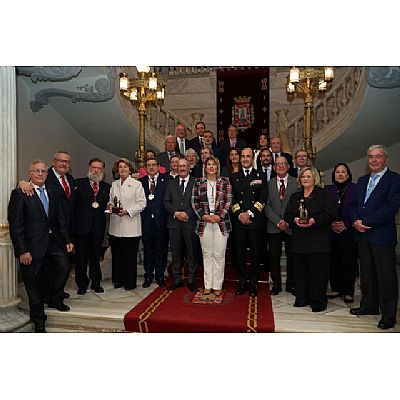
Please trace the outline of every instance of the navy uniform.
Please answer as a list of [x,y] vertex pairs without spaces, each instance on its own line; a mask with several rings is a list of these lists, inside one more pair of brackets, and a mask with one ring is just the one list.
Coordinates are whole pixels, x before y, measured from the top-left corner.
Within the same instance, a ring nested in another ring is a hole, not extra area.
[[[268,188],[265,178],[265,174],[251,167],[250,172],[246,178],[244,169],[231,175],[231,180],[233,199],[232,204],[232,220],[234,235],[235,251],[239,284],[236,294],[243,294],[246,289],[248,281],[250,295],[257,295],[256,286],[259,278],[260,266],[260,257],[262,253],[262,239],[266,223],[265,215],[263,211],[267,200]],[[248,225],[242,224],[239,220],[239,215],[243,212],[248,212],[252,223]],[[250,247],[251,259],[251,265],[249,274],[246,273],[246,253],[247,243]]]

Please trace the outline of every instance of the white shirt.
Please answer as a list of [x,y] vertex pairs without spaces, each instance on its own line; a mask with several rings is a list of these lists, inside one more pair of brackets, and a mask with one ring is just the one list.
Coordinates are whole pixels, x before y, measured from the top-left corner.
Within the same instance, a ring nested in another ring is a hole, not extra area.
[[[57,172],[56,171],[53,166],[52,169],[60,184],[63,189],[64,189],[64,186],[62,180],[62,176]],[[64,174],[65,182],[66,182],[68,187],[70,188],[70,192],[71,192],[71,188],[68,181],[67,177]]]
[[[189,174],[186,178],[182,178],[185,180],[184,185],[184,194],[186,190],[186,188],[190,177]],[[180,176],[179,178],[179,187],[180,187],[182,183],[182,179]]]
[[272,167],[270,164],[270,166],[266,168],[263,166],[262,165],[262,169],[265,174],[266,171],[267,175],[267,180],[268,182],[271,178]]
[[[148,178],[149,190],[151,190],[151,187],[152,179],[148,174]],[[157,174],[153,177],[155,186],[157,185],[157,181],[159,174],[159,173]]]
[[49,201],[49,199],[46,187],[44,185],[42,186],[41,187],[32,183],[34,187],[34,189],[35,189],[38,196],[40,197],[40,193],[39,188],[44,188],[44,193],[48,201]]
[[280,176],[276,176],[277,182],[277,186],[278,192],[279,192],[281,185],[281,180],[285,181],[284,182],[285,189],[286,187],[287,189],[288,179],[288,175],[287,175],[283,178],[278,177]]

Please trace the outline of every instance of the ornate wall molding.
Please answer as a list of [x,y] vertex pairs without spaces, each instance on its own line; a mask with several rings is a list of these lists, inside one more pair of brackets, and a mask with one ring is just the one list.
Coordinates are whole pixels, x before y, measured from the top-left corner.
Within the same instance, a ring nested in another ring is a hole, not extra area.
[[107,75],[107,78],[102,77],[95,81],[94,85],[84,85],[77,88],[83,91],[72,91],[60,89],[45,89],[36,93],[34,100],[30,102],[30,107],[33,112],[37,112],[47,104],[48,106],[49,98],[57,96],[62,97],[71,98],[72,103],[81,102],[92,102],[94,103],[107,101],[113,98],[115,94],[115,82],[116,74],[114,70],[110,69]]
[[62,67],[58,66],[54,67],[46,67],[42,66],[38,67],[17,67],[16,69],[18,74],[28,76],[31,78],[32,82],[43,81],[66,81],[78,76],[82,69],[80,66],[76,67]]
[[391,88],[400,87],[400,70],[399,72],[400,67],[367,67],[367,81],[370,86],[376,88],[383,88],[387,89]]

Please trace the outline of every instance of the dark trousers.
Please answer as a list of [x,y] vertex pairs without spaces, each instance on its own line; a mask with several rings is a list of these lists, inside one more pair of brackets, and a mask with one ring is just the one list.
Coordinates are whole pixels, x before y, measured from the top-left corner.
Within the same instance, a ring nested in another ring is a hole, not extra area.
[[330,259],[330,267],[329,278],[332,291],[341,293],[344,295],[354,296],[355,282],[356,275],[358,268],[358,264],[357,260],[358,256],[358,246],[352,231],[348,229],[340,233],[336,239],[332,241]]
[[[78,288],[86,290],[89,284],[89,279],[92,281],[92,285],[99,285],[102,279],[102,275],[100,265],[100,258],[103,235],[97,237],[94,232],[84,236],[76,236],[76,245],[75,250],[76,254],[75,263],[75,280]],[[87,266],[89,262],[89,278],[87,275]]]
[[261,267],[260,268],[265,271],[270,271],[270,266],[269,241],[269,234],[268,234],[266,229],[263,229],[263,230],[260,247],[260,263]]
[[166,227],[158,227],[154,221],[154,219],[151,219],[142,230],[142,238],[144,253],[144,263],[145,279],[153,279],[155,274],[156,281],[164,279],[164,273],[167,264],[168,242],[168,231]]
[[140,237],[117,237],[110,234],[110,239],[112,259],[112,282],[115,284],[120,284],[129,290],[134,289],[137,285],[137,256],[139,241]]
[[395,321],[398,301],[398,283],[395,262],[396,264],[395,246],[379,246],[370,244],[365,236],[359,242],[360,266],[360,272],[361,290],[362,294],[360,307],[370,310],[379,310],[383,318]]
[[176,229],[169,229],[169,234],[172,257],[172,271],[175,283],[182,280],[182,274],[184,247],[185,245],[187,251],[189,275],[188,280],[189,283],[195,283],[195,275],[197,267],[196,250],[197,236],[194,231],[195,230],[185,229],[183,226]]
[[282,231],[283,232],[277,233],[269,233],[269,245],[270,269],[272,281],[274,285],[281,287],[282,283],[281,272],[281,266],[280,264],[282,252],[282,243],[285,242],[286,266],[287,275],[286,280],[286,286],[290,287],[294,287],[293,267],[292,254],[292,236]]
[[[263,229],[244,229],[235,223],[234,228],[235,232],[234,236],[235,244],[235,249],[237,272],[239,281],[239,285],[244,285],[248,280],[251,285],[256,285],[258,281],[260,272],[260,265],[261,243],[264,231]],[[249,273],[247,273],[246,262],[246,256],[247,244],[250,248],[251,262]]]
[[294,288],[296,300],[309,304],[312,307],[321,308],[325,308],[327,304],[326,294],[329,271],[329,253],[323,253],[305,254],[293,253]]
[[[34,258],[31,264],[27,266],[20,263],[20,268],[29,302],[30,310],[30,316],[35,325],[40,325],[44,324],[46,317],[44,311],[44,290],[49,295],[48,299],[49,303],[59,304],[63,302],[63,293],[65,285],[68,279],[69,271],[69,259],[66,250],[61,249],[51,233],[47,252],[43,258]],[[51,280],[47,279],[49,271],[46,271],[44,267],[46,267],[50,270]],[[42,274],[46,274],[45,278]]]

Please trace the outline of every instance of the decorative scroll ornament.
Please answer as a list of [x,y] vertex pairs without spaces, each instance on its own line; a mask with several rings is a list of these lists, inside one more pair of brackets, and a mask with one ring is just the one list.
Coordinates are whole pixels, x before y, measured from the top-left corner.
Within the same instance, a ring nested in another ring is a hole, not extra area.
[[367,81],[369,86],[377,88],[384,88],[388,89],[391,88],[400,87],[400,70],[399,72],[400,67],[367,67]]
[[235,103],[232,107],[232,124],[236,125],[239,130],[245,130],[252,127],[254,123],[254,107],[251,103],[251,97],[247,96],[234,97]]
[[92,102],[94,103],[107,101],[113,98],[115,94],[115,82],[116,74],[114,70],[110,70],[106,78],[102,77],[95,81],[94,86],[85,85],[77,88],[84,90],[80,92],[73,92],[68,90],[56,89],[46,89],[38,92],[35,96],[35,100],[30,102],[30,107],[33,112],[37,112],[46,105],[48,104],[49,98],[54,96],[71,98],[72,103],[81,102]]
[[33,67],[29,66],[27,67],[17,67],[17,73],[21,75],[29,76],[34,84],[38,81],[66,81],[78,76],[82,69],[80,66],[76,67],[62,67],[58,66],[54,67],[46,67],[42,66],[38,67]]
[[9,240],[10,235],[9,230],[9,225],[6,223],[0,223],[0,240],[1,242],[5,242]]

